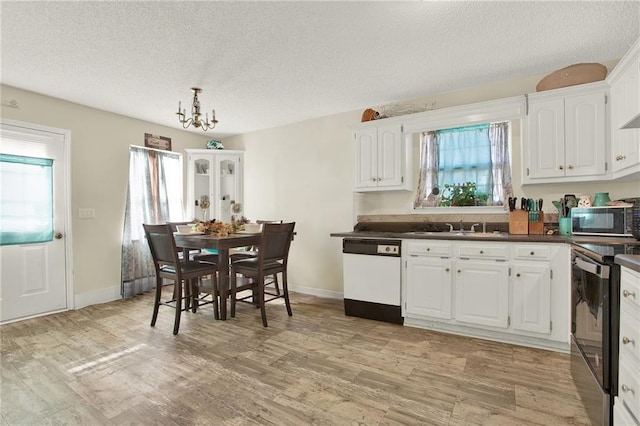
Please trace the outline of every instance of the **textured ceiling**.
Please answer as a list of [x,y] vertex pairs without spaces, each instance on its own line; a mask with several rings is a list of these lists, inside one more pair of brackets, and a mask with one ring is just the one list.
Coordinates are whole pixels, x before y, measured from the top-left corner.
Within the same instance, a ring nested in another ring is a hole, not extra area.
[[1,83],[105,110],[177,128],[176,112],[178,99],[189,109],[192,85],[204,88],[199,101],[205,110],[215,108],[220,123],[211,136],[223,137],[336,113],[362,109],[486,83],[542,74],[579,62],[601,62],[620,58],[640,34],[640,1],[549,1],[295,2],[87,2],[0,2],[1,26]]

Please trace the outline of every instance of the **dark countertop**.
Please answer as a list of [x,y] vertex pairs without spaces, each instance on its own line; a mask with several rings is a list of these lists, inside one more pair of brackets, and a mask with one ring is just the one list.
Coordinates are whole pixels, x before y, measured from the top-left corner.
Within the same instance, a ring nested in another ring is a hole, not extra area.
[[456,232],[396,232],[374,231],[349,231],[345,232],[330,233],[330,237],[357,238],[400,239],[428,239],[462,241],[488,241],[511,242],[542,243],[564,243],[568,244],[577,243],[587,243],[604,244],[619,243],[623,244],[636,240],[626,237],[573,236],[551,235],[544,234],[542,235],[523,235],[511,234],[503,232],[497,233],[483,233],[481,232],[460,234]]
[[619,264],[619,265],[627,267],[635,271],[640,272],[640,255],[623,254],[615,256],[615,263]]

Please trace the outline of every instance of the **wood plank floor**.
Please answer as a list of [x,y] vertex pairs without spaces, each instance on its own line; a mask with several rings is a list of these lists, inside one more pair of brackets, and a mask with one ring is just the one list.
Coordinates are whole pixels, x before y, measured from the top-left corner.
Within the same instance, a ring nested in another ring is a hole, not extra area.
[[149,326],[152,309],[151,294],[1,326],[1,354],[0,411],[2,425],[305,425],[589,425],[569,372],[569,355],[462,337],[344,316],[341,301],[292,293],[293,317],[288,318],[284,306],[272,303],[266,308],[270,327],[262,328],[258,309],[241,303],[236,317],[225,322],[213,320],[210,305],[197,313],[184,313],[179,335],[172,336],[173,310],[162,306],[155,329]]

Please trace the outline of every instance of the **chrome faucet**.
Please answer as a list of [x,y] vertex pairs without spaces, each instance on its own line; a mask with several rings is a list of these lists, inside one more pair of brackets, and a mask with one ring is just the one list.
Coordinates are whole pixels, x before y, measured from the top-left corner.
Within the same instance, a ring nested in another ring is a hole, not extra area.
[[454,227],[453,226],[453,225],[449,223],[445,223],[445,225],[449,227],[448,233],[449,232],[453,232]]
[[471,228],[471,232],[476,232],[475,229],[475,227],[481,225],[478,223],[476,223],[472,225]]
[[463,220],[461,219],[459,220],[460,228],[460,232],[464,232],[463,224]]

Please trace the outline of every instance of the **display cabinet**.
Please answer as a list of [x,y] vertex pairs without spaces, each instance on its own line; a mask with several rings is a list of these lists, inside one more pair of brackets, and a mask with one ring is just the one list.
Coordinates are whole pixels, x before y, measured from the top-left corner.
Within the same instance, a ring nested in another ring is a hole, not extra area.
[[243,151],[195,149],[187,149],[187,217],[203,221],[215,219],[222,222],[229,222],[233,219],[238,219],[244,214],[243,191]]

